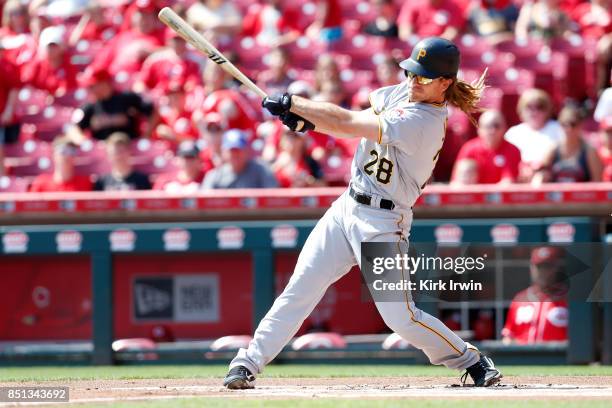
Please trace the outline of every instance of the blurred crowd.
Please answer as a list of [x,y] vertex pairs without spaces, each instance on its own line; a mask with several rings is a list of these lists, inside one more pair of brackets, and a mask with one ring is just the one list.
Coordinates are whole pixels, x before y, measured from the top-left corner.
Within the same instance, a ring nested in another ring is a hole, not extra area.
[[260,109],[261,101],[156,19],[160,8],[170,5],[268,93],[288,92],[358,110],[369,108],[369,92],[379,87],[393,85],[405,79],[398,65],[420,38],[437,34],[455,41],[462,51],[462,77],[470,80],[489,68],[488,88],[476,129],[462,113],[450,109],[447,140],[431,182],[464,184],[612,181],[612,91],[609,84],[612,60],[612,18],[610,0],[300,0],[292,1],[270,0],[132,0],[0,0],[0,191],[74,191],[156,189],[177,193],[219,188],[305,187],[346,184],[350,176],[350,161],[359,140],[341,140],[313,131],[303,134],[290,131]]

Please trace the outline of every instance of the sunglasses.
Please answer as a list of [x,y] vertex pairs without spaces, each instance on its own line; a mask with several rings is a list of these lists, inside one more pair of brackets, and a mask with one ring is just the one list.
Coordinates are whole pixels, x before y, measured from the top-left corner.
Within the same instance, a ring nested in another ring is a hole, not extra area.
[[559,124],[563,127],[573,128],[578,126],[578,122],[562,122]]
[[491,123],[487,123],[482,125],[482,127],[487,128],[491,128],[498,129],[502,127],[501,123],[495,122]]
[[405,74],[407,78],[412,79],[410,80],[415,79],[416,82],[421,85],[427,85],[432,83],[435,79],[429,78],[415,74],[415,73],[404,70]]
[[542,104],[529,104],[525,106],[527,107],[526,108],[530,110],[544,111],[546,107]]

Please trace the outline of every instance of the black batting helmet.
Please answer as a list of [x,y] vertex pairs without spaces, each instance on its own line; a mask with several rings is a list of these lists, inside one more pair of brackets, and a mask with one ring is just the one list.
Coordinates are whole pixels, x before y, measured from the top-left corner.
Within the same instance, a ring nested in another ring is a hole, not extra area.
[[410,57],[399,64],[401,68],[418,75],[433,79],[440,77],[452,78],[456,76],[459,68],[460,60],[460,51],[454,43],[448,40],[438,37],[429,37],[423,39],[417,43],[413,49]]

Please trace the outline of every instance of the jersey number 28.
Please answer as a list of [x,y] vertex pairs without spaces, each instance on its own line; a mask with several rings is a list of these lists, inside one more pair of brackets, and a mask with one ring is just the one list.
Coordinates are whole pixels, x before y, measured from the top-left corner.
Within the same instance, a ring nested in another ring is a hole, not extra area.
[[371,150],[370,154],[374,158],[364,165],[364,170],[368,175],[372,175],[374,172],[373,167],[378,163],[376,170],[376,176],[377,181],[383,184],[388,184],[391,178],[393,167],[393,162],[384,157],[379,157],[379,153],[375,150]]

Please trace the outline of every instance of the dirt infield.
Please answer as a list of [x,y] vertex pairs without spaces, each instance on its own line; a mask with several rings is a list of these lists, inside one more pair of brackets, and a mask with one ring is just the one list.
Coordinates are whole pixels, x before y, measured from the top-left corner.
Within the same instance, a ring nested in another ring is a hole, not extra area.
[[[591,399],[603,399],[612,400],[612,376],[559,376],[525,376],[521,377],[505,377],[500,385],[488,388],[462,387],[456,378],[440,377],[318,378],[259,378],[255,390],[232,391],[224,389],[221,385],[221,379],[123,380],[80,381],[44,382],[45,386],[68,386],[70,390],[70,404],[85,403],[145,400],[163,400],[192,397],[251,399],[326,398],[360,399],[367,398],[489,398],[512,398],[580,400]],[[39,383],[18,383],[22,386],[44,385]],[[1,384],[15,387],[17,383]],[[12,404],[0,403],[2,407]]]

